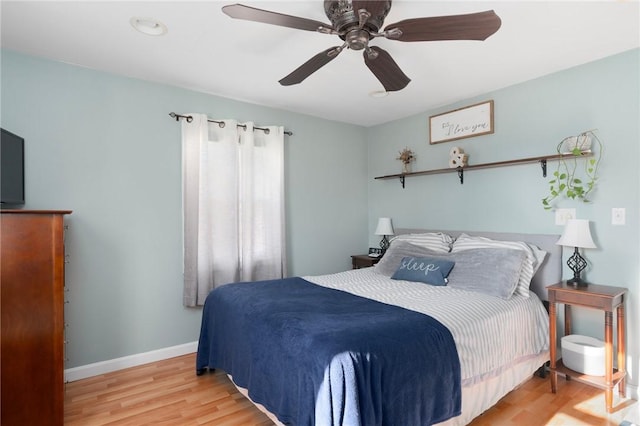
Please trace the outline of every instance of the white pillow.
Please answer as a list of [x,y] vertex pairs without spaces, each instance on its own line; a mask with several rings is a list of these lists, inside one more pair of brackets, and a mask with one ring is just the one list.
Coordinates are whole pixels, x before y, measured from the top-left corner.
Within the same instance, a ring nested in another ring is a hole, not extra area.
[[514,294],[529,297],[529,289],[532,278],[542,263],[547,253],[546,251],[540,249],[534,245],[519,241],[503,241],[490,239],[485,237],[471,236],[463,233],[454,241],[451,252],[458,252],[471,249],[486,248],[508,248],[521,250],[525,252],[526,258],[520,276],[519,282]]
[[389,242],[400,241],[407,242],[411,244],[429,249],[434,251],[446,253],[450,252],[453,241],[452,237],[446,234],[439,232],[436,233],[405,234],[403,234],[393,237]]

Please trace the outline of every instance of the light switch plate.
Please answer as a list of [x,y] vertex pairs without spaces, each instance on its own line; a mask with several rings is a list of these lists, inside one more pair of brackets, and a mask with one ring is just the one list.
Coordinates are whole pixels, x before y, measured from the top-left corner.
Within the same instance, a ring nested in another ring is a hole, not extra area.
[[612,225],[625,225],[626,221],[626,209],[624,208],[612,208],[611,215]]
[[576,219],[576,212],[575,208],[563,208],[561,209],[556,209],[555,214],[555,224],[563,226],[566,224],[569,219]]

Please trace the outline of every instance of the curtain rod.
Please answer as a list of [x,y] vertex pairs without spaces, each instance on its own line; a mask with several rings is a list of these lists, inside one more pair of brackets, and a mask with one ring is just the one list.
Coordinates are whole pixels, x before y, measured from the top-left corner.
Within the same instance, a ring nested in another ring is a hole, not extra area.
[[[176,112],[169,113],[169,117],[175,118],[176,121],[179,121],[179,119],[184,118],[188,123],[192,122],[193,118],[191,115],[187,116],[174,113]],[[214,120],[207,118],[208,122],[218,123],[219,127],[224,128],[226,124],[224,121],[220,121]],[[254,130],[262,130],[268,135],[271,129],[261,127],[254,126]],[[289,136],[293,135],[292,131],[285,130],[284,133]],[[241,127],[246,130],[247,125],[243,124],[237,124],[237,127]]]

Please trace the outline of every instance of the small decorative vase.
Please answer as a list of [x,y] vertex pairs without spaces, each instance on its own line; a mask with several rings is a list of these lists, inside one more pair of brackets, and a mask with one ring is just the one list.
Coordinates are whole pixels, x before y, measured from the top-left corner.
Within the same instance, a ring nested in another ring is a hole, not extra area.
[[411,163],[409,162],[403,162],[402,171],[403,174],[411,173]]

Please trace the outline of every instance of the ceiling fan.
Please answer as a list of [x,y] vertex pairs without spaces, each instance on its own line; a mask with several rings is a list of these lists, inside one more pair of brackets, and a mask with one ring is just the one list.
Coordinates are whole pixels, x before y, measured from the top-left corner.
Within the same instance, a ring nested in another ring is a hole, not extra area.
[[387,51],[377,46],[370,46],[369,42],[374,38],[379,37],[406,42],[454,40],[484,40],[496,32],[501,27],[501,20],[493,10],[476,13],[456,15],[407,19],[388,25],[380,32],[384,20],[391,8],[392,0],[373,0],[369,1],[351,0],[324,0],[325,13],[333,25],[313,20],[260,9],[238,4],[224,6],[221,11],[233,18],[340,36],[344,43],[338,46],[334,46],[319,53],[278,82],[285,86],[298,84],[322,67],[334,59],[346,48],[354,50],[363,50],[364,61],[367,66],[388,92],[402,90],[410,81]]

